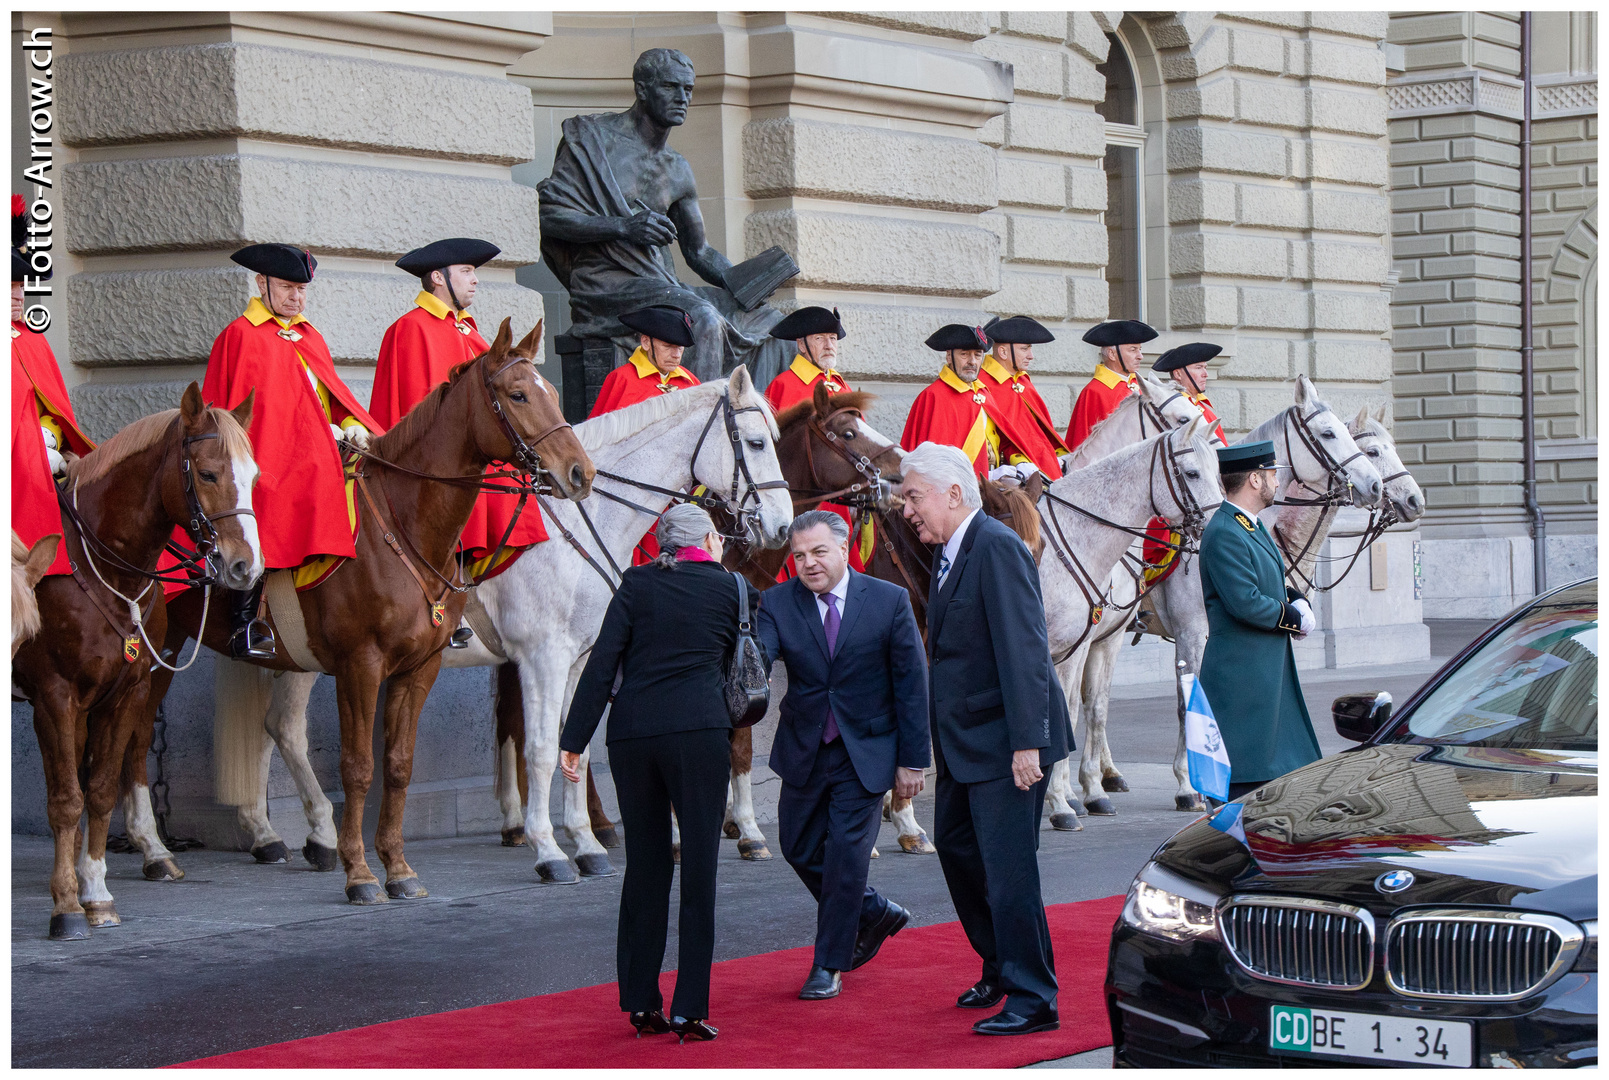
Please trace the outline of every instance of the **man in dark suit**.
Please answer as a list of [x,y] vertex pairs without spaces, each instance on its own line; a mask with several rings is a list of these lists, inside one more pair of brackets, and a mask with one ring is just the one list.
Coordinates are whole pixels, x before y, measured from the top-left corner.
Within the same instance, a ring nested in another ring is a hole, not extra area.
[[961,1008],[988,1008],[1005,999],[1002,1011],[973,1025],[979,1034],[1010,1035],[1052,1030],[1059,1026],[1052,948],[1040,890],[1036,848],[1050,766],[1070,753],[1073,739],[1066,704],[1051,663],[1038,571],[1029,550],[1008,527],[980,512],[981,496],[971,464],[957,448],[926,442],[906,455],[903,466],[904,512],[923,541],[937,546],[928,610],[929,683],[936,776],[934,840],[952,899],[968,939],[983,961],[981,979],[957,999]]
[[757,622],[761,644],[769,658],[786,664],[789,681],[769,762],[783,782],[779,803],[779,836],[784,855],[819,903],[814,964],[798,997],[817,1001],[839,995],[842,971],[856,969],[874,957],[886,939],[908,924],[910,913],[868,886],[869,860],[878,833],[882,795],[891,788],[906,798],[919,794],[930,755],[927,721],[927,675],[922,643],[907,592],[900,587],[848,570],[848,527],[841,515],[817,510],[800,515],[791,525],[790,545],[798,576],[764,593]]

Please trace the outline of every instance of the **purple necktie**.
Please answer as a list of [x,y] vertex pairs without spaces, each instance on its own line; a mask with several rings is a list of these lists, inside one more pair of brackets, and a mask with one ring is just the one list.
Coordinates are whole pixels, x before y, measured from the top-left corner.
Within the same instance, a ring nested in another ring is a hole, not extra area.
[[[827,606],[827,611],[824,622],[824,631],[830,659],[835,652],[840,625],[840,614],[837,607],[838,599],[836,595],[829,593],[822,597]],[[839,737],[839,729],[829,706],[822,736],[822,743],[830,743]]]

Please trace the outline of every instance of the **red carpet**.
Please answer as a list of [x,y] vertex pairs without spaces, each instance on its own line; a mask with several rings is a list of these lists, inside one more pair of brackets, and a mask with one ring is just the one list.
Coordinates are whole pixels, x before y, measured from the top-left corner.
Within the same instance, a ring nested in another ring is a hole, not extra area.
[[[712,1019],[721,1032],[716,1041],[678,1046],[673,1036],[637,1037],[620,1011],[614,983],[391,1022],[196,1060],[178,1067],[255,1067],[528,1068],[541,1065],[592,1068],[909,1068],[1016,1067],[1110,1045],[1111,1037],[1101,994],[1111,927],[1121,910],[1122,896],[1048,907],[1059,981],[1060,1031],[996,1039],[972,1034],[969,1025],[989,1012],[956,1009],[953,999],[977,977],[978,963],[957,922],[905,930],[888,941],[873,964],[845,977],[842,996],[827,1002],[799,1002],[795,995],[810,966],[811,949],[801,948],[720,962],[712,970]],[[661,981],[668,1004],[675,977],[667,972]]]

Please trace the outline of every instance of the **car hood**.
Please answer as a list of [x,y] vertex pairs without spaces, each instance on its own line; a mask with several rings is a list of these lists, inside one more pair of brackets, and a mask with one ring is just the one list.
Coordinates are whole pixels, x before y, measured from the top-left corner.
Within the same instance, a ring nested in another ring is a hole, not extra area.
[[[1591,753],[1396,744],[1372,746],[1326,758],[1267,783],[1242,801],[1187,827],[1157,850],[1157,861],[1173,871],[1222,892],[1297,895],[1354,904],[1379,912],[1415,905],[1492,905],[1562,912],[1562,903],[1576,919],[1596,916],[1595,876],[1597,871],[1597,754]],[[1377,878],[1390,870],[1410,870],[1414,881],[1404,890],[1387,895],[1375,887]]]

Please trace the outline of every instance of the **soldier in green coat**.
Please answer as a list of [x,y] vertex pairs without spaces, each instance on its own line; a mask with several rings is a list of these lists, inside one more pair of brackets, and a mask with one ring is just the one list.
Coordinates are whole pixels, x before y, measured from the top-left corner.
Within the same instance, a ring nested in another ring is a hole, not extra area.
[[1274,443],[1263,441],[1219,449],[1218,454],[1225,499],[1204,530],[1200,553],[1202,586],[1210,630],[1199,679],[1224,740],[1231,767],[1230,798],[1237,798],[1265,782],[1318,759],[1321,755],[1300,688],[1290,640],[1304,638],[1316,625],[1309,603],[1285,583],[1282,559],[1257,514],[1274,502],[1277,490]]

